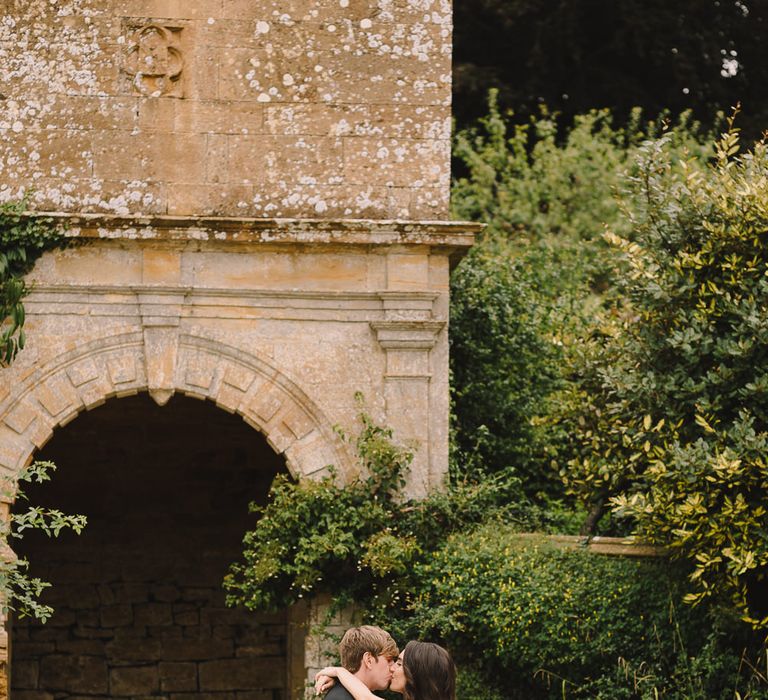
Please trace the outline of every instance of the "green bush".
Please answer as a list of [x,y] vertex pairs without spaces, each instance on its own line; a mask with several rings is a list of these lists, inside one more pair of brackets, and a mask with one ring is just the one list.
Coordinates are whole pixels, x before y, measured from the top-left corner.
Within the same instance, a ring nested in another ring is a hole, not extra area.
[[652,629],[667,626],[671,582],[660,564],[602,557],[583,552],[554,549],[543,537],[540,541],[523,540],[515,530],[494,522],[470,534],[453,537],[419,572],[423,585],[413,605],[413,623],[424,633],[436,635],[454,648],[462,661],[469,660],[477,649],[484,649],[487,671],[515,679],[516,688],[510,698],[538,687],[534,676],[548,671],[576,685],[602,674],[607,659],[612,663],[619,658],[646,658],[658,642]]
[[[536,497],[541,491],[557,498],[563,490],[554,465],[567,438],[558,422],[560,391],[571,379],[566,355],[576,339],[587,333],[605,289],[611,285],[615,268],[602,234],[606,227],[629,236],[633,224],[623,216],[617,194],[644,138],[659,131],[658,121],[643,124],[638,110],[626,127],[614,127],[608,111],[595,111],[579,116],[568,130],[546,113],[526,124],[515,124],[513,115],[501,115],[492,92],[487,116],[476,126],[456,134],[454,153],[466,172],[453,183],[452,197],[454,216],[487,223],[487,230],[452,276],[450,333],[453,409],[454,462],[465,470],[493,472],[510,469],[520,479],[524,497]],[[697,124],[690,124],[684,115],[669,133],[675,154],[706,158]]]
[[472,252],[453,276],[450,333],[454,427],[454,447],[465,471],[498,472],[506,469],[520,477],[521,491],[531,496],[543,490],[554,495],[562,490],[559,474],[551,465],[550,446],[555,440],[546,419],[550,412],[549,399],[562,384],[563,348],[557,337],[558,314],[554,301],[541,294],[530,268],[503,248],[496,251],[484,245]]
[[395,629],[404,638],[439,639],[452,650],[465,674],[466,698],[546,698],[577,697],[623,698],[659,697],[678,698],[732,698],[734,687],[743,690],[760,686],[761,680],[740,657],[744,647],[753,655],[755,643],[743,630],[727,635],[713,632],[711,610],[678,605],[683,577],[679,569],[662,560],[640,560],[596,555],[584,550],[557,550],[545,539],[521,538],[516,529],[493,521],[471,532],[452,535],[430,560],[418,565],[418,589],[410,599],[410,617]]
[[[520,491],[516,481],[502,476],[456,483],[417,502],[405,500],[401,491],[413,454],[394,443],[390,430],[378,426],[364,412],[361,416],[362,429],[355,441],[362,476],[347,485],[339,485],[332,474],[318,481],[304,480],[297,482],[280,475],[272,484],[266,506],[251,506],[261,516],[254,529],[244,536],[243,560],[232,565],[224,582],[229,604],[255,609],[276,609],[323,592],[332,593],[340,604],[353,599],[361,606],[398,616],[406,602],[404,592],[411,589],[414,563],[424,559],[452,533],[481,522]],[[528,509],[509,505],[507,516],[542,526],[563,520],[562,513],[536,509],[530,522]]]
[[603,320],[603,333],[586,342],[579,386],[572,400],[578,424],[578,454],[563,472],[574,491],[599,505],[610,497],[615,512],[631,519],[636,534],[644,540],[669,547],[673,554],[692,563],[690,603],[727,594],[754,624],[768,625],[768,604],[764,592],[768,563],[768,509],[764,500],[768,489],[768,374],[765,369],[768,350],[768,154],[764,143],[739,156],[738,130],[732,129],[716,143],[712,164],[677,159],[668,137],[643,145],[631,185],[632,241],[610,234],[622,271],[619,302]]

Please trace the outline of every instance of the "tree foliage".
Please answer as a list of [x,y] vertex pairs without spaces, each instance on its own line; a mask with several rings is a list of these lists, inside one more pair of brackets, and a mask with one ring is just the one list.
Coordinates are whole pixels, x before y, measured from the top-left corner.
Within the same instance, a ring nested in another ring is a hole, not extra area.
[[[456,217],[486,222],[487,231],[454,273],[451,284],[452,301],[450,330],[455,461],[463,467],[488,472],[510,471],[519,477],[526,497],[542,492],[556,497],[563,492],[557,469],[552,467],[567,439],[557,418],[560,391],[570,381],[567,354],[573,340],[588,332],[595,310],[616,273],[601,235],[607,225],[621,235],[631,235],[631,223],[624,218],[616,194],[643,141],[662,132],[660,120],[646,122],[638,109],[624,126],[615,126],[608,111],[594,111],[576,118],[573,128],[564,129],[546,112],[524,124],[516,123],[514,114],[502,114],[491,92],[488,113],[475,127],[458,132],[454,151],[466,167],[466,175],[454,181],[453,204]],[[668,130],[675,153],[706,157],[699,126],[684,115]]]
[[29,575],[29,561],[14,556],[8,548],[14,541],[22,538],[27,530],[35,530],[56,538],[63,529],[70,529],[79,535],[86,524],[86,517],[82,515],[68,515],[57,509],[45,508],[29,504],[23,487],[24,483],[42,483],[49,480],[56,467],[53,463],[46,461],[37,461],[21,470],[15,478],[6,483],[2,493],[4,500],[15,500],[15,508],[9,519],[0,525],[0,534],[5,550],[0,561],[0,590],[5,611],[13,610],[21,617],[31,615],[45,622],[54,613],[51,606],[40,603],[39,598],[44,589],[50,586],[48,582]]
[[717,141],[712,163],[679,159],[671,152],[669,135],[643,145],[629,189],[632,240],[609,234],[624,266],[619,288],[621,299],[583,349],[584,360],[578,389],[571,397],[577,419],[577,455],[563,472],[572,489],[599,507],[609,498],[615,513],[630,517],[638,538],[668,547],[673,554],[692,562],[690,603],[726,593],[753,622],[767,625],[765,602],[753,597],[768,571],[768,513],[765,500],[768,489],[768,315],[768,158],[764,142],[740,155],[738,130],[732,128]]
[[458,0],[454,4],[455,23],[454,54],[454,110],[461,126],[480,116],[485,93],[494,86],[500,90],[502,104],[524,116],[535,115],[542,103],[562,114],[566,121],[595,108],[607,108],[623,120],[637,104],[652,115],[668,108],[677,114],[690,109],[698,119],[709,121],[718,109],[728,109],[740,100],[744,105],[750,134],[756,138],[765,127],[768,108],[763,87],[768,77],[768,65],[765,60],[768,8],[760,0],[680,0],[671,3],[660,0]]

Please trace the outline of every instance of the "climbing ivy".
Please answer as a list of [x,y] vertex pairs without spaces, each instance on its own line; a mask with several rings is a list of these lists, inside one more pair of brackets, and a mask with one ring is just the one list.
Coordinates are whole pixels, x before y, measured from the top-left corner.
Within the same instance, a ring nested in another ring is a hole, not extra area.
[[413,456],[412,451],[393,442],[392,430],[378,425],[365,411],[360,411],[361,432],[353,438],[345,437],[357,454],[360,475],[342,487],[333,473],[319,480],[293,480],[279,475],[272,484],[266,506],[253,504],[251,509],[260,516],[255,528],[244,536],[242,560],[232,565],[224,581],[228,604],[255,609],[277,609],[327,591],[339,602],[354,600],[365,608],[381,607],[393,613],[405,603],[397,591],[408,590],[414,563],[430,555],[438,543],[453,532],[486,518],[506,491],[501,477],[493,477],[482,483],[455,484],[420,501],[409,500],[403,490]]
[[[28,503],[23,487],[24,483],[48,481],[56,466],[50,462],[38,461],[24,468],[12,478],[7,478],[0,483],[0,495],[5,502],[15,501],[16,509],[8,516],[0,519],[0,598],[4,610],[12,609],[20,616],[31,615],[45,622],[54,613],[51,607],[40,602],[39,596],[50,584],[29,574],[29,562],[13,555],[12,540],[22,538],[27,530],[37,530],[55,538],[64,529],[71,529],[79,534],[87,522],[84,515],[67,515],[58,510],[39,507]],[[63,246],[65,239],[63,233],[51,217],[35,215],[27,211],[28,198],[0,204],[0,367],[8,367],[25,344],[24,324],[25,314],[23,299],[29,290],[24,277],[32,268],[36,260],[47,250]]]
[[24,277],[32,268],[36,260],[47,250],[62,246],[65,240],[63,233],[52,218],[29,213],[27,209],[28,201],[26,197],[21,199],[0,204],[0,366],[8,366],[25,344],[24,324],[25,314],[23,299],[29,291]]

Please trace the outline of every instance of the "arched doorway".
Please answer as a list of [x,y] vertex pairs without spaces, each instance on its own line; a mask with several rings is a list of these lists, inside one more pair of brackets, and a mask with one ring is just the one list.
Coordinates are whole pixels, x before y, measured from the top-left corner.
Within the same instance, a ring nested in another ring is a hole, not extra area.
[[54,461],[59,467],[51,482],[27,491],[34,502],[88,515],[89,525],[80,537],[66,533],[57,541],[33,533],[20,542],[16,549],[32,562],[32,572],[54,584],[45,597],[57,610],[47,625],[24,619],[14,621],[11,639],[11,684],[13,697],[60,698],[83,696],[134,698],[152,696],[179,700],[193,695],[222,700],[271,700],[287,696],[287,622],[285,614],[259,614],[225,608],[221,582],[228,566],[238,555],[243,534],[255,519],[247,511],[248,501],[263,501],[275,473],[286,472],[284,459],[272,451],[264,438],[239,418],[218,409],[211,403],[177,396],[161,409],[145,394],[110,401],[55,431],[52,439],[35,457]]

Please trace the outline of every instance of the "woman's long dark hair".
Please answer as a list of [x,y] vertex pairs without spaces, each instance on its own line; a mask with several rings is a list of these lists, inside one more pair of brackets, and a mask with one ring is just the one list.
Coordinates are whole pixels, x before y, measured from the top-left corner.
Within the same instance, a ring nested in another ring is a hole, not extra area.
[[404,700],[455,700],[456,669],[450,654],[442,647],[434,643],[428,642],[409,641],[405,647],[403,654],[403,668],[405,677]]

